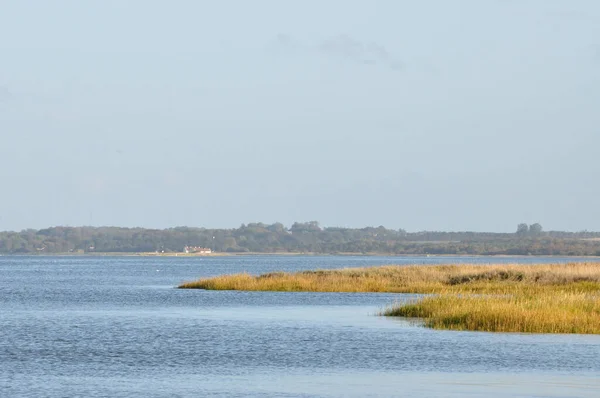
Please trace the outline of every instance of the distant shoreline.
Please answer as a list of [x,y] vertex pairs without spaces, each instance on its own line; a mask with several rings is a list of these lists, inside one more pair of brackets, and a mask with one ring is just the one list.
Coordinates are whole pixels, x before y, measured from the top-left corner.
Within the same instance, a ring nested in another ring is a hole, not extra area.
[[100,252],[72,253],[67,252],[63,253],[0,253],[0,256],[11,257],[41,257],[45,256],[54,257],[173,257],[196,258],[221,257],[266,256],[287,256],[291,257],[310,256],[319,256],[328,257],[332,256],[347,257],[392,257],[423,258],[465,257],[512,258],[532,257],[539,258],[580,258],[599,259],[600,256],[570,255],[533,255],[481,254],[405,254],[383,253],[326,253],[304,252],[291,253],[287,252],[246,252],[238,253],[216,252],[208,254],[182,253],[129,252]]
[[579,232],[551,231],[544,232],[540,224],[519,224],[515,233],[422,231],[418,232],[408,232],[402,229],[387,229],[383,226],[358,228],[322,227],[315,221],[304,223],[295,223],[289,228],[280,223],[269,224],[257,223],[242,224],[239,228],[227,229],[210,229],[194,227],[179,227],[167,229],[130,228],[112,227],[69,227],[59,226],[36,230],[11,231],[0,232],[0,253],[13,254],[103,255],[124,256],[182,256],[186,254],[208,254],[221,256],[258,255],[329,255],[376,256],[405,255],[409,256],[496,255],[600,256],[600,232],[583,231]]

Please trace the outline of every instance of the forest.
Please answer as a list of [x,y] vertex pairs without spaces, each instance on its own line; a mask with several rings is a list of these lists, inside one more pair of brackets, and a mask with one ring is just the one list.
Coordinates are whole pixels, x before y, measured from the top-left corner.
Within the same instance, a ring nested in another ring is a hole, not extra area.
[[17,232],[0,232],[0,253],[7,254],[88,253],[145,253],[149,252],[172,253],[182,252],[186,246],[209,247],[213,252],[228,253],[304,253],[327,254],[393,254],[436,255],[451,254],[474,255],[573,255],[600,256],[600,232],[576,232],[544,231],[540,224],[519,224],[514,233],[472,232],[448,232],[432,231],[408,232],[402,229],[388,229],[382,226],[360,228],[322,227],[315,221],[295,223],[289,228],[280,223],[269,224],[259,223],[242,224],[239,228],[227,229],[214,229],[187,227],[159,229],[109,227],[55,227],[37,230],[30,229]]

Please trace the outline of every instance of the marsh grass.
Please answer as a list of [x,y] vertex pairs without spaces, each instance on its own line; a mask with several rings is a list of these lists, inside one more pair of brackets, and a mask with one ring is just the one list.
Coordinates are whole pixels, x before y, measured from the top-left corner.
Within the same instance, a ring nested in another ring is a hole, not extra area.
[[600,263],[571,263],[567,264],[533,265],[449,265],[425,266],[388,266],[307,271],[292,273],[277,272],[254,276],[247,274],[225,275],[184,283],[178,287],[214,290],[283,291],[332,292],[376,292],[409,293],[472,292],[486,293],[503,292],[524,287],[561,286],[566,289],[594,291],[600,289]]
[[181,284],[179,288],[194,288],[216,290],[339,292],[381,292],[434,294],[422,299],[388,307],[380,315],[421,318],[428,327],[440,329],[504,332],[554,333],[591,333],[600,334],[600,263],[572,263],[568,264],[533,265],[452,265],[430,266],[388,266],[334,270],[322,270],[287,273],[278,272],[255,276],[247,274],[224,275]]
[[548,289],[541,291],[503,296],[483,296],[447,294],[425,298],[417,302],[393,306],[385,310],[381,315],[423,318],[426,326],[437,329],[481,331],[494,332],[555,333],[567,333],[596,334],[600,333],[600,296],[588,293],[559,292]]

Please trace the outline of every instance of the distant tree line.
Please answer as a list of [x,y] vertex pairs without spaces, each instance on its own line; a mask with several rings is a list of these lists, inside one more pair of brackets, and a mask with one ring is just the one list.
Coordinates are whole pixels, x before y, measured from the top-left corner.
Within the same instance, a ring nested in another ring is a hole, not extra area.
[[579,232],[543,231],[541,224],[519,224],[515,233],[461,232],[444,232],[434,231],[408,232],[402,229],[388,229],[382,226],[361,228],[321,227],[317,221],[297,222],[288,228],[282,224],[251,223],[232,229],[215,229],[180,227],[160,230],[156,229],[105,227],[56,227],[38,230],[29,229],[18,232],[0,232],[0,254],[90,253],[181,252],[185,246],[206,247],[218,252],[243,253],[247,252],[268,253],[312,253],[333,254],[338,253],[401,254],[544,255],[600,255],[600,232]]

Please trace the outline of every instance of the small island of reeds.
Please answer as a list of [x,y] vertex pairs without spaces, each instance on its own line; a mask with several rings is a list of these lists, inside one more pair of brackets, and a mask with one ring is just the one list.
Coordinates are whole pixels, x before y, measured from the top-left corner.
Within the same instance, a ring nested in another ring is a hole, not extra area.
[[600,263],[570,263],[566,264],[526,265],[521,264],[495,265],[382,266],[377,267],[306,271],[291,273],[276,272],[255,276],[247,274],[224,275],[181,284],[179,288],[194,288],[212,290],[279,291],[294,292],[365,292],[418,293],[429,294],[418,301],[395,304],[382,311],[381,315],[421,318],[426,326],[438,329],[507,332],[600,334]]

